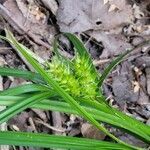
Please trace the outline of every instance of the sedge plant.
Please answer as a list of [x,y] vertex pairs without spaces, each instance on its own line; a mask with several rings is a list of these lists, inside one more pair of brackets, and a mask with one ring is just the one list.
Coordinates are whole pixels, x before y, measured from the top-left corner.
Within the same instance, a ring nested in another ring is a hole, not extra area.
[[[7,106],[7,108],[0,112],[0,123],[6,122],[13,117],[27,108],[36,108],[44,110],[58,111],[70,114],[75,114],[81,116],[97,128],[102,131],[112,139],[112,142],[93,140],[84,138],[68,137],[35,133],[31,133],[7,131],[0,131],[0,144],[5,145],[28,146],[32,146],[48,148],[56,148],[78,150],[97,150],[101,149],[106,150],[133,150],[137,150],[144,149],[129,144],[122,141],[113,135],[104,127],[102,123],[106,123],[111,125],[137,137],[149,144],[150,142],[150,127],[112,107],[108,105],[102,91],[102,84],[113,68],[117,65],[131,52],[135,49],[127,50],[116,59],[112,61],[110,65],[106,67],[103,73],[99,74],[92,62],[91,56],[80,40],[75,35],[68,33],[63,33],[73,44],[75,52],[75,56],[71,59],[66,58],[60,54],[56,38],[54,45],[54,52],[55,54],[50,61],[43,64],[39,62],[40,58],[23,45],[17,41],[10,31],[6,30],[6,37],[0,36],[3,39],[7,41],[32,65],[35,70],[35,72],[2,67],[0,69],[0,75],[5,76],[12,76],[32,81],[32,84],[23,85],[0,92],[0,105]],[[140,47],[147,44],[150,44],[150,41],[145,41],[136,47]]]

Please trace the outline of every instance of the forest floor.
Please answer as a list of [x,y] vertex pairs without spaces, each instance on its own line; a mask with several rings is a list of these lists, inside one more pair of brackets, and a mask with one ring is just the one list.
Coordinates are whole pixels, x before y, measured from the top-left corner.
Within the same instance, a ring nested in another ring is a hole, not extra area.
[[[150,39],[150,0],[64,0],[0,0],[0,32],[3,36],[5,27],[9,28],[20,42],[32,50],[36,54],[45,60],[51,59],[53,42],[56,35],[63,32],[68,32],[75,33],[84,43],[92,57],[95,65],[100,72],[115,58],[121,53],[127,49],[134,47],[145,40]],[[116,107],[125,113],[147,124],[150,124],[150,45],[140,48],[124,61],[113,71],[105,82],[103,89],[105,94],[108,98],[108,102],[114,107]],[[94,138],[99,139],[107,139],[107,137],[98,131],[82,119],[76,116],[62,113],[45,111],[34,109],[28,109],[9,121],[6,126],[10,130],[50,133],[73,136]],[[13,48],[7,43],[0,40],[0,66],[5,66],[13,68],[27,69],[32,70],[32,67],[19,56]],[[28,81],[21,79],[9,77],[10,78],[0,77],[0,90],[7,89],[22,84],[28,83]],[[117,129],[108,126],[109,130],[118,137],[137,146],[145,145],[144,143],[129,135],[124,133]],[[70,44],[64,37],[60,37],[59,41],[61,45],[63,53],[68,57],[73,55]],[[19,147],[20,150],[27,149],[27,148]]]

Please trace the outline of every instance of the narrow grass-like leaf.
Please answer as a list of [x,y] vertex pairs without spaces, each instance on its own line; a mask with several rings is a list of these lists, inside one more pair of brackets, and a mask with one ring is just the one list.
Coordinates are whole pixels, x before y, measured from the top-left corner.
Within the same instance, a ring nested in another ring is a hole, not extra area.
[[70,68],[73,68],[73,64],[71,60],[68,58],[67,58],[60,53],[58,45],[58,39],[59,35],[55,37],[57,38],[54,39],[53,47],[53,51],[55,54],[59,59],[60,60],[62,60],[64,64],[67,64],[65,65],[70,66]]
[[44,82],[41,76],[37,73],[32,72],[18,69],[16,68],[14,69],[10,68],[6,68],[0,67],[0,75],[5,76],[10,76],[22,78],[28,80],[30,80],[36,83],[44,83]]
[[[64,33],[64,34],[72,43],[76,49],[76,50],[79,54],[81,57],[86,56],[88,59],[90,57],[88,52],[87,51],[87,50],[83,44],[80,40],[79,38],[78,38],[74,35],[70,33]],[[91,64],[92,62],[92,60],[90,59]]]
[[[78,114],[76,111],[71,108],[70,109],[70,105],[64,102],[60,102],[55,100],[42,100],[41,102],[37,102],[37,103],[29,107],[31,108],[35,108],[47,110],[63,112],[67,113]],[[109,124],[117,124],[117,118],[115,116],[111,115],[108,114],[100,110],[98,111],[95,109],[85,106],[83,106],[83,108],[94,116],[97,115],[99,119],[98,120],[103,122],[107,122],[108,123],[109,121]],[[24,98],[25,97],[15,96],[0,96],[0,105],[9,106],[23,100]]]
[[26,85],[22,85],[15,87],[2,91],[0,91],[0,96],[7,95],[7,96],[10,95],[14,95],[12,96],[19,95],[25,93],[35,92],[50,91],[51,89],[43,85],[33,84],[24,84]]
[[1,124],[17,114],[18,113],[31,106],[37,102],[38,102],[49,97],[50,95],[51,97],[51,93],[49,92],[44,92],[41,94],[42,93],[38,94],[37,94],[31,97],[26,99],[26,98],[23,100],[18,102],[11,106],[0,112],[0,124]]
[[41,64],[44,64],[45,62],[42,58],[37,55],[29,49],[20,43],[19,43],[22,48],[26,50],[26,52],[30,55]]
[[91,68],[92,72],[96,74],[97,76],[98,78],[99,76],[99,75],[94,65],[93,64],[92,60],[89,53],[88,54],[87,50],[83,44],[80,40],[79,38],[78,38],[74,35],[70,33],[64,33],[65,36],[71,41],[79,55],[82,57],[86,57],[86,58],[89,62],[89,66],[91,66]]
[[[21,45],[19,46],[26,50],[27,53],[33,57],[31,58],[33,58],[39,62],[40,64],[44,64],[45,62],[43,59],[34,53],[29,49],[25,46],[20,43],[17,44]],[[7,41],[11,44],[12,44],[12,43],[11,39],[8,37],[7,36],[10,36],[6,34],[6,36],[7,37],[5,37],[0,35],[0,38]],[[12,46],[13,46],[14,45],[12,45]]]
[[33,133],[17,132],[10,132],[4,131],[6,132],[0,132],[0,144],[10,145],[21,146],[30,146],[34,147],[53,148],[69,149],[74,150],[101,150],[99,149],[108,150],[124,150],[122,149],[128,150],[132,150],[132,149],[120,144],[113,143],[95,140],[81,138],[71,137],[61,136],[42,134]]
[[[146,125],[139,122],[140,121],[135,121],[135,119],[130,118],[130,123],[131,121],[132,125],[127,122],[129,121],[123,120],[121,119],[112,114],[110,114],[106,113],[99,109],[95,109],[88,106],[82,106],[85,110],[93,116],[96,120],[107,123],[120,128],[125,129],[129,131],[134,134],[135,134],[139,137],[143,138],[144,139],[142,131],[147,131],[148,129]],[[47,110],[63,112],[71,114],[75,114],[79,115],[79,113],[71,108],[70,108],[69,104],[65,103],[66,102],[61,102],[53,100],[44,100],[42,101],[37,103],[29,107],[31,108],[35,108]],[[0,96],[0,105],[9,106],[23,99],[23,97],[12,96]],[[134,124],[138,124],[136,126],[137,128],[134,127],[132,122],[134,122]],[[139,128],[143,128],[142,130]]]
[[[10,96],[5,95],[1,96],[0,94],[0,101],[4,101],[4,104],[6,101],[6,103],[10,101],[12,101],[15,103],[16,102],[25,98],[24,96],[16,96],[8,95]],[[13,102],[11,102],[11,103],[12,103]],[[1,105],[2,105],[2,104],[1,103]],[[7,104],[6,105],[7,107]]]

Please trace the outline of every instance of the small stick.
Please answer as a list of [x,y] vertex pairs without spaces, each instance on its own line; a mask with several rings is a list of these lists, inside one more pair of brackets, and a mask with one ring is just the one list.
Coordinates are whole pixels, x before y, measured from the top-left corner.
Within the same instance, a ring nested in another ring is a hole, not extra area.
[[39,120],[35,120],[35,122],[41,124],[50,129],[54,131],[63,133],[67,130],[64,129],[62,129],[49,125],[48,123],[42,122],[44,121],[37,119]]

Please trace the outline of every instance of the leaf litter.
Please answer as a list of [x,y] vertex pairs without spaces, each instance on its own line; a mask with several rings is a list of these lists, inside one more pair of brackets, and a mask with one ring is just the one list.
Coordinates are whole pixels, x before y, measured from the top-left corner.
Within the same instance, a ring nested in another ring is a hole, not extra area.
[[[59,32],[68,32],[77,33],[85,43],[93,57],[95,62],[101,61],[97,66],[100,71],[115,57],[125,50],[132,48],[145,39],[150,38],[150,22],[149,18],[150,14],[150,2],[145,0],[141,1],[133,0],[72,0],[69,1],[65,0],[53,0],[47,1],[43,0],[39,1],[27,0],[4,0],[0,5],[0,13],[11,26],[10,28],[16,33],[17,32],[27,40],[22,40],[26,45],[31,47],[36,54],[46,60],[50,59],[51,54],[47,49],[51,49],[54,36]],[[149,118],[148,113],[150,110],[149,74],[150,75],[149,69],[150,67],[149,53],[150,47],[148,46],[138,50],[138,54],[134,54],[133,57],[122,64],[111,74],[105,84],[105,88],[104,92],[107,91],[106,95],[111,95],[111,100],[114,99],[115,105],[130,115],[140,119],[145,122],[148,122]],[[19,130],[50,133],[54,131],[36,122],[44,113],[44,117],[43,123],[49,124],[57,129],[57,127],[65,129],[66,127],[66,134],[73,136],[87,136],[92,135],[89,137],[96,135],[99,139],[99,134],[94,129],[88,130],[89,128],[83,133],[82,120],[75,115],[73,120],[67,115],[56,113],[51,114],[50,112],[41,112],[33,110],[28,110],[28,113],[21,114],[16,117],[14,121],[12,119],[8,125],[13,130]],[[3,65],[28,69],[27,68],[16,55],[12,53],[11,49],[7,49],[8,53],[0,53],[2,60],[4,59],[6,63]],[[4,79],[3,84],[7,89],[10,85],[19,84],[20,81],[15,78],[13,82],[9,79]],[[65,51],[69,56],[72,55],[71,49],[71,45],[67,44],[69,48]],[[128,135],[123,134],[120,138],[128,139]],[[141,73],[137,75],[135,71],[140,69]],[[136,143],[135,139],[130,138],[130,141]],[[71,122],[71,126],[68,127],[68,122]],[[63,50],[66,50],[64,45],[62,44]],[[0,27],[1,32],[4,27]],[[139,113],[139,107],[141,113]],[[23,119],[23,123],[20,123]],[[101,137],[105,139],[105,136]]]

